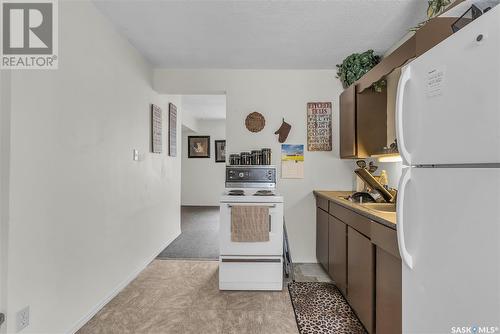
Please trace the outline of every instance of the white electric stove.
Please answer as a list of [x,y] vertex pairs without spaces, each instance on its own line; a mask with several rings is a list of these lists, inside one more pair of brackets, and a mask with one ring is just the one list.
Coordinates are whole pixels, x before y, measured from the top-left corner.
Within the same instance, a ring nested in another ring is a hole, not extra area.
[[[272,166],[226,166],[226,190],[220,201],[220,227],[219,231],[220,245],[219,270],[219,290],[282,290],[283,286],[283,197],[276,194],[276,168]],[[270,223],[269,241],[263,242],[231,242],[231,209],[235,206],[247,206],[268,206]]]

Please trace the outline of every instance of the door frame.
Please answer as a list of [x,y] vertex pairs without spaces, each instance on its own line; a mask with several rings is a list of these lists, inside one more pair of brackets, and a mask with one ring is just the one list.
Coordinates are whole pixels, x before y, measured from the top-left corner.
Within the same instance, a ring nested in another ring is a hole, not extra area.
[[[10,158],[11,136],[11,71],[0,71],[0,167],[0,313],[4,313],[7,318],[7,285],[8,253],[10,202]],[[7,333],[7,326],[6,321],[0,325],[0,333]]]

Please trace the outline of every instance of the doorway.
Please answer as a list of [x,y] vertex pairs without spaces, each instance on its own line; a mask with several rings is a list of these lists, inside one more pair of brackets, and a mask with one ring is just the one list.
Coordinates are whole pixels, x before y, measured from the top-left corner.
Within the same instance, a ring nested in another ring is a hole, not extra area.
[[181,106],[182,140],[181,151],[181,235],[175,240],[160,254],[158,258],[213,259],[218,259],[219,253],[218,231],[219,227],[219,199],[224,190],[226,151],[226,95],[183,95]]

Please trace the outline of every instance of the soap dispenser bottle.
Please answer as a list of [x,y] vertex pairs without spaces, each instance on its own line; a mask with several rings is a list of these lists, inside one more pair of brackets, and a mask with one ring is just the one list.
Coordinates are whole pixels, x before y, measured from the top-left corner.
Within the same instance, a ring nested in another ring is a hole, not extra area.
[[379,183],[387,189],[388,187],[388,179],[387,172],[384,170],[382,170],[379,177]]

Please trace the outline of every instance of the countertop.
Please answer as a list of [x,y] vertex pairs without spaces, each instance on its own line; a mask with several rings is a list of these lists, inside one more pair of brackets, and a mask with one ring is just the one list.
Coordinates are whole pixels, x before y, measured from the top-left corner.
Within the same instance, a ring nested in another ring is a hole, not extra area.
[[336,191],[318,190],[314,190],[313,193],[317,196],[319,196],[342,206],[368,218],[374,221],[382,224],[392,229],[396,229],[396,213],[388,212],[383,212],[365,207],[361,205],[347,200],[341,197],[346,197],[354,193],[353,191]]

